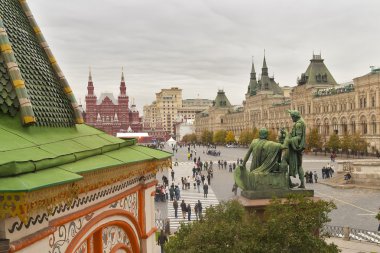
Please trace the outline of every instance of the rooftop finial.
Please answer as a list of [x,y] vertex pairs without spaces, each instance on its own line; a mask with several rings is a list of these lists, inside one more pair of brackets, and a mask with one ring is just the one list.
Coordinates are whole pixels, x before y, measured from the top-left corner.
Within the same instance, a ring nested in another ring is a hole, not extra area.
[[91,81],[92,83],[92,77],[91,68],[91,64],[89,67],[89,79],[88,77],[90,83]]
[[122,72],[121,81],[124,82],[125,81],[124,76],[124,68],[122,65]]

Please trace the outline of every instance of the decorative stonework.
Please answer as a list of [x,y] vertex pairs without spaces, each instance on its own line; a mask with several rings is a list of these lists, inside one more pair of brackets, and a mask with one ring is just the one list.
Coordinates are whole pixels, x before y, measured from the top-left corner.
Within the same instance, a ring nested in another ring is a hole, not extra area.
[[119,208],[127,211],[133,214],[133,215],[138,221],[138,196],[137,192],[127,196],[126,197],[115,202],[108,207],[110,208]]
[[126,246],[124,247],[131,248],[130,242],[128,237],[124,230],[121,228],[117,226],[111,226],[104,228],[102,232],[103,248],[103,253],[110,253],[114,246],[121,243],[122,244]]
[[[30,213],[46,213],[50,215],[54,215],[64,210],[68,210],[87,202],[92,202],[89,200],[94,200],[101,195],[107,195],[111,192],[119,191],[129,186],[129,183],[137,183],[142,179],[147,180],[155,177],[157,170],[171,166],[171,158],[164,160],[157,160],[144,162],[136,164],[127,165],[91,172],[84,175],[84,179],[76,183],[51,187],[49,191],[43,190],[39,190],[27,193],[23,192],[18,193],[0,193],[0,219],[7,217],[18,217],[24,224],[28,223]],[[123,182],[118,186],[109,188],[108,191],[103,191],[96,196],[86,197],[79,200],[78,197],[79,194],[85,193],[118,183],[124,181],[133,178],[132,181]]]

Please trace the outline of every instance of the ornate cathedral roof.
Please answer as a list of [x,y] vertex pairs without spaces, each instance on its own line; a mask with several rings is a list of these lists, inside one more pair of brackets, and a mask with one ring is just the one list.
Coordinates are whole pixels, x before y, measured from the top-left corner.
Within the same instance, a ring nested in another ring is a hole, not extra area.
[[[157,162],[170,162],[171,153],[164,152],[135,145],[135,140],[124,141],[84,124],[78,124],[83,122],[80,110],[73,93],[50,50],[27,5],[25,0],[0,0],[0,220],[6,217],[24,217],[39,208],[49,208],[44,206],[30,205],[27,194],[44,188],[67,184],[74,181],[82,180],[89,171],[113,169],[117,166],[147,162],[151,171],[157,167]],[[126,178],[130,174],[129,167],[122,167]],[[48,205],[59,204],[62,199],[57,198]],[[19,194],[13,199],[6,199],[12,193]],[[35,195],[36,201],[44,196]],[[144,171],[137,171],[137,174],[144,174]]]
[[0,104],[1,112],[13,116],[20,112],[22,123],[25,125],[33,124],[39,126],[66,127],[71,127],[78,123],[84,123],[73,93],[32,15],[25,1],[9,0],[0,0],[0,49],[1,53],[0,62],[0,83],[1,95]]

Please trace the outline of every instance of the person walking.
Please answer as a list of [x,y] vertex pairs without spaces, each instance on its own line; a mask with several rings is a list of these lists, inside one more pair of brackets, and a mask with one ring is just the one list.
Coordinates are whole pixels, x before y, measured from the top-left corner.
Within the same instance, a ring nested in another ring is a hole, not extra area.
[[204,198],[207,198],[208,190],[208,185],[206,182],[203,187],[204,193]]
[[175,213],[175,218],[178,218],[178,203],[176,199],[175,198],[173,202],[173,206]]
[[179,200],[180,198],[180,190],[177,184],[174,189],[175,196],[176,200]]
[[172,181],[174,181],[174,179],[175,173],[173,169],[172,168],[171,175]]
[[188,221],[191,221],[191,205],[189,204],[188,203],[187,207]]
[[196,217],[197,222],[199,217],[198,214],[199,212],[198,207],[198,203],[196,203],[194,207],[195,217],[196,215]]
[[202,218],[202,204],[199,199],[197,204],[198,206],[198,214],[200,221]]
[[187,208],[186,204],[184,200],[182,200],[182,202],[180,206],[181,208],[182,214],[182,218],[185,219],[186,219],[186,214]]
[[318,177],[317,173],[315,170],[314,172],[313,176],[314,174],[314,179],[315,183],[317,183]]
[[211,177],[209,173],[207,176],[208,185],[211,185]]
[[167,236],[166,235],[162,229],[160,232],[160,234],[158,238],[158,244],[161,248],[161,253],[164,253],[164,246],[168,240]]
[[234,183],[232,189],[232,191],[236,197],[237,194],[237,191],[238,187],[236,183]]
[[173,201],[175,193],[174,192],[174,186],[173,183],[169,189],[170,201]]

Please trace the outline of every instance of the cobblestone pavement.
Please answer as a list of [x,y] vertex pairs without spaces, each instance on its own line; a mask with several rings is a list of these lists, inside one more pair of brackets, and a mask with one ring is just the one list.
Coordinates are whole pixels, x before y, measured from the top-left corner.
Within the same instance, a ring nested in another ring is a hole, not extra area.
[[[337,207],[330,215],[331,220],[330,225],[339,226],[347,226],[374,231],[377,230],[378,222],[374,217],[380,206],[380,191],[376,190],[358,189],[340,189],[321,184],[307,184],[306,187],[315,191],[315,196],[324,199],[334,201]],[[233,180],[233,174],[223,169],[218,170],[217,166],[214,165],[214,176],[211,188],[215,195],[218,201],[228,200],[234,197],[232,190]],[[215,165],[218,160],[226,160],[234,163],[238,158],[244,158],[247,148],[233,148],[217,147],[221,152],[221,156],[212,156],[205,154],[207,149],[196,146],[196,157],[200,157],[202,161],[208,161],[213,160]],[[323,180],[321,174],[321,168],[331,161],[326,156],[304,155],[304,170],[317,171],[320,180]],[[178,149],[178,153],[173,156],[173,162],[178,161],[179,166],[173,167],[175,171],[184,169],[185,172],[190,166],[188,175],[191,175],[192,161],[188,161],[187,156],[187,147]],[[163,217],[168,217],[167,203],[160,203],[156,206],[161,210]],[[162,172],[156,176],[160,182],[162,176]],[[338,157],[337,160],[343,160],[347,157]],[[163,173],[167,174],[165,170]]]

